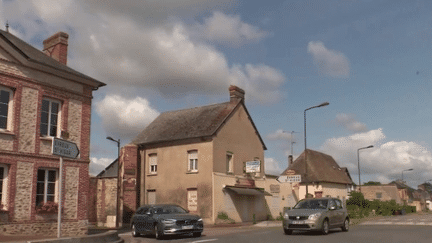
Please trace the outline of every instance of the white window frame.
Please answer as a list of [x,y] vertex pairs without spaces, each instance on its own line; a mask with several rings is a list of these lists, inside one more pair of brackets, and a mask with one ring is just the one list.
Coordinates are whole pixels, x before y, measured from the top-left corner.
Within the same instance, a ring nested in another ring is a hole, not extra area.
[[[59,175],[59,170],[55,168],[39,168],[37,172],[36,177],[37,177],[38,175],[39,170],[43,170],[45,171],[44,186],[43,203],[46,203],[48,194],[47,195],[48,181],[48,177],[49,171],[55,171],[56,173],[55,183],[54,194],[54,200],[53,202],[57,203],[58,201],[58,193]],[[41,195],[37,193],[37,186],[40,181],[36,178],[36,196]],[[36,200],[35,198],[36,206],[38,206]]]
[[[227,166],[227,173],[230,174],[234,173],[234,154],[230,152],[227,152],[226,155],[227,162],[226,160]],[[230,156],[230,160],[229,158]]]
[[155,154],[149,154],[149,174],[157,174],[157,154],[153,153]]
[[[48,121],[47,134],[42,134],[41,127],[40,128],[39,126],[40,136],[43,137],[54,137],[50,135],[50,129],[52,125],[51,122],[52,110],[52,103],[56,103],[58,104],[57,123],[57,130],[55,136],[55,137],[59,138],[61,133],[61,127],[62,107],[62,101],[45,97],[42,99],[42,103],[43,101],[47,101],[49,102]],[[41,109],[41,113],[40,126],[42,125],[42,106]]]
[[8,200],[8,174],[9,176],[8,166],[5,164],[0,164],[0,167],[3,168],[3,177],[2,182],[3,180],[1,191],[1,197],[0,204],[1,204],[5,207],[2,209],[7,209]]
[[0,128],[0,131],[12,131],[13,125],[13,103],[14,91],[11,89],[0,85],[0,89],[1,91],[5,91],[9,93],[8,109],[7,116],[7,121],[6,128]]
[[188,157],[187,168],[188,172],[198,172],[198,150],[191,150],[189,151],[188,152]]

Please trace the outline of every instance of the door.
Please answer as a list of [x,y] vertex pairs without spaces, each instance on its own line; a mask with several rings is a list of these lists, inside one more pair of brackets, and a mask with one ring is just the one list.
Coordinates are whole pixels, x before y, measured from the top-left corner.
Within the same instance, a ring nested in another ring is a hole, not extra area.
[[[332,198],[331,200],[330,198],[328,207],[329,211],[329,222],[330,226],[332,226],[336,225],[338,221],[337,217],[337,210],[338,212],[335,201]],[[333,209],[331,211],[331,208],[335,208]]]

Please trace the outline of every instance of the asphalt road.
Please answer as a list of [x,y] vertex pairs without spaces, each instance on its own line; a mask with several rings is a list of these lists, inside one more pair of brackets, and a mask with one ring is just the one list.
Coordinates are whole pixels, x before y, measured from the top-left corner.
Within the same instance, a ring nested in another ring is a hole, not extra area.
[[432,243],[432,226],[390,225],[358,225],[351,228],[349,232],[343,232],[338,229],[332,230],[329,234],[324,236],[314,232],[294,232],[293,235],[285,235],[281,227],[260,228],[251,226],[251,227],[227,229],[206,229],[201,237],[196,238],[190,237],[173,237],[158,241],[152,236],[133,238],[128,232],[120,235],[127,243],[156,242],[170,242],[174,243],[193,242],[211,242],[236,243],[263,242],[267,243],[276,242],[317,242],[321,243],[332,242],[342,242],[363,243],[367,242],[390,243],[424,243]]

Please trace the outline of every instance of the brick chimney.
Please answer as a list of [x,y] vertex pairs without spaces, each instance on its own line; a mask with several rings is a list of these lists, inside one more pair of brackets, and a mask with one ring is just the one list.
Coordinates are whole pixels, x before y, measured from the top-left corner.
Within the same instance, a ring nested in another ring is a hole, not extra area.
[[292,165],[293,163],[293,155],[289,155],[288,158],[288,167]]
[[245,91],[242,89],[234,85],[230,85],[229,89],[230,95],[230,102],[244,101]]
[[57,32],[57,33],[43,41],[43,45],[44,45],[43,51],[46,55],[51,57],[56,60],[65,65],[67,64],[67,55],[68,39],[69,35],[63,32]]

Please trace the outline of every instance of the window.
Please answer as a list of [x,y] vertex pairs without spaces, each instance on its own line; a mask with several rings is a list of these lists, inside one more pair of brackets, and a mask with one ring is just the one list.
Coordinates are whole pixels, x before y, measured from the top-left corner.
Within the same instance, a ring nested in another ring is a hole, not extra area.
[[233,154],[229,152],[226,155],[226,161],[227,169],[227,173],[232,173],[234,172],[233,165]]
[[37,181],[36,202],[36,206],[38,206],[42,203],[45,203],[49,201],[54,202],[56,201],[57,181],[57,170],[51,169],[39,169],[37,175]]
[[12,121],[12,109],[13,93],[11,89],[6,88],[2,86],[0,86],[0,129],[9,130],[13,130],[11,129]]
[[194,151],[188,151],[188,172],[197,172],[198,170],[198,153],[195,149]]
[[0,204],[4,205],[4,207],[7,203],[7,183],[8,167],[5,165],[0,165]]
[[376,198],[379,199],[383,198],[382,197],[382,193],[378,192],[376,194]]
[[149,155],[149,173],[152,174],[157,174],[157,154],[153,154]]
[[342,204],[340,200],[335,200],[337,210],[338,209],[342,209],[342,207],[343,209]]
[[44,98],[42,101],[41,121],[40,126],[40,135],[42,136],[46,136],[57,137],[59,129],[58,130],[59,124],[60,103],[61,102],[53,100]]

